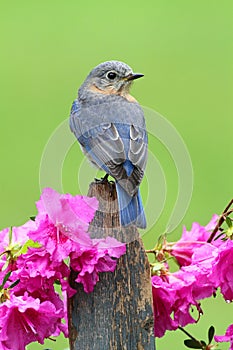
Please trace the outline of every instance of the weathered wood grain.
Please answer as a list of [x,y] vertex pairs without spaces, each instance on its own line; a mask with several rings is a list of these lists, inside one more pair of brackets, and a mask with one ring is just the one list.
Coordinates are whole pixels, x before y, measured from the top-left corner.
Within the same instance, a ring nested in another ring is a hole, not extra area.
[[127,242],[127,253],[118,260],[117,268],[114,273],[100,273],[100,279],[92,293],[86,294],[83,290],[82,285],[75,283],[76,274],[72,271],[70,282],[72,287],[77,289],[77,294],[68,301],[69,318],[70,350],[155,350],[155,344],[153,334],[153,325],[152,302],[150,275],[150,266],[140,238],[137,229],[132,226],[123,229],[119,227],[119,221],[115,185],[106,183],[91,183],[88,195],[97,197],[100,204],[99,210],[96,214],[90,228],[90,232],[93,237],[105,237],[110,235],[116,238]]

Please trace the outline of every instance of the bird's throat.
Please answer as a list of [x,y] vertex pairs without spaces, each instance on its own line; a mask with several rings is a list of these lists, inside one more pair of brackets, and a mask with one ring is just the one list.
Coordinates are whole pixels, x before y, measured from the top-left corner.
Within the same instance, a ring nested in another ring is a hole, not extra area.
[[116,95],[121,96],[127,100],[129,102],[137,102],[137,101],[134,97],[130,95],[128,91],[124,89],[117,90],[112,87],[108,87],[103,90],[99,88],[95,85],[94,84],[89,87],[89,91],[94,92],[92,93],[97,93],[107,95]]

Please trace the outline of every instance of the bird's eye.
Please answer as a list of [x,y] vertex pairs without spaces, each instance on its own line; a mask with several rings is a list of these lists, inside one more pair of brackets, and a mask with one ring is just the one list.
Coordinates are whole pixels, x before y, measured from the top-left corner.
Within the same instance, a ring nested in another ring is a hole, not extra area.
[[114,71],[109,71],[111,72],[108,72],[106,76],[107,76],[108,79],[113,80],[115,79],[117,75]]

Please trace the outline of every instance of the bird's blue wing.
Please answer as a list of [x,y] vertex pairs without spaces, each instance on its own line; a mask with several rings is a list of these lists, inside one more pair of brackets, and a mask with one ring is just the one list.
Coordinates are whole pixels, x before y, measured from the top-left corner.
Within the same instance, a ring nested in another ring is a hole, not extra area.
[[117,179],[121,178],[126,176],[125,170],[122,165],[126,159],[126,156],[124,148],[124,144],[119,134],[115,125],[111,123],[105,123],[98,126],[90,130],[84,134],[79,137],[78,140],[85,149],[89,157],[93,159],[98,166]]
[[[116,179],[118,201],[119,205],[121,225],[125,226],[132,224],[142,228],[146,228],[146,221],[139,190],[139,186],[143,177],[147,159],[147,135],[146,130],[131,123],[127,124],[122,122],[98,123],[93,127],[88,128],[88,119],[84,127],[84,120],[78,104],[75,102],[72,108],[70,120],[70,126],[72,131],[75,135],[81,145],[83,150],[91,161],[101,168]],[[96,119],[101,121],[97,114]]]
[[79,115],[79,108],[78,103],[74,102],[72,107],[70,119],[70,127],[72,132],[74,133],[87,156],[91,160],[100,168],[101,168],[109,174],[117,178],[125,177],[126,175],[125,170],[122,166],[126,159],[126,155],[123,142],[116,127],[113,123],[102,123],[93,127],[92,126],[89,130],[86,126],[83,131],[83,122]]
[[[74,102],[72,107],[70,119],[70,128],[77,138],[87,156],[99,167],[115,178],[131,197],[136,193],[144,174],[147,158],[147,135],[146,130],[135,125],[124,123],[100,123],[89,129],[87,128],[88,120],[83,128],[84,122],[81,111],[77,102]],[[96,119],[102,120],[101,118],[96,115]]]

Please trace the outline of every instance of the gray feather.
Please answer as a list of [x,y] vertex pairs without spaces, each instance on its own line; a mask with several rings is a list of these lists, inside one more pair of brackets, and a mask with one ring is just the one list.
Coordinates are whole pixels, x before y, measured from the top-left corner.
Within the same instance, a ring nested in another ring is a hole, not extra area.
[[[147,135],[146,131],[143,111],[138,103],[131,103],[121,96],[115,95],[101,95],[99,99],[88,97],[88,103],[86,106],[85,101],[76,101],[76,110],[71,112],[70,121],[70,127],[82,146],[83,150],[95,165],[101,168],[104,164],[109,170],[109,174],[115,178],[131,197],[136,194],[143,177],[147,159]],[[129,126],[129,136],[123,140],[118,131],[116,124]],[[131,174],[128,177],[123,165],[126,160],[129,160],[134,166]]]

